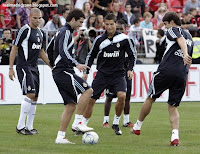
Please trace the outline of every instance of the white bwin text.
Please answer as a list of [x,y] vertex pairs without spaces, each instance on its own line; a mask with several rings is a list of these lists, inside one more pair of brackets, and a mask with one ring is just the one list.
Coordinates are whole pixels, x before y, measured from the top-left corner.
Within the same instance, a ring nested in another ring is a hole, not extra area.
[[104,52],[103,57],[119,57],[119,52],[121,51],[115,51],[112,53],[108,53]]
[[41,49],[42,45],[40,44],[38,45],[34,43],[33,42],[32,49]]

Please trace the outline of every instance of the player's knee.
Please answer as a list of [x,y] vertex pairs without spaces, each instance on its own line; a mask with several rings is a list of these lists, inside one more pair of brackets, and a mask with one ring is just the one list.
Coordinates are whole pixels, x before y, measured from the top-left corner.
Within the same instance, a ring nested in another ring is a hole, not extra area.
[[125,100],[126,96],[126,93],[124,92],[118,92],[117,95],[119,100]]

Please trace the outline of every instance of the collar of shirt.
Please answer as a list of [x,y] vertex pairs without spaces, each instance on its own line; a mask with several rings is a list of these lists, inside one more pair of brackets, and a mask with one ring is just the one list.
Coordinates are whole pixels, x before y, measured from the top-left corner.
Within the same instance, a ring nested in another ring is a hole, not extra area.
[[67,23],[66,22],[65,27],[68,27],[71,33],[72,32],[74,31],[71,26]]

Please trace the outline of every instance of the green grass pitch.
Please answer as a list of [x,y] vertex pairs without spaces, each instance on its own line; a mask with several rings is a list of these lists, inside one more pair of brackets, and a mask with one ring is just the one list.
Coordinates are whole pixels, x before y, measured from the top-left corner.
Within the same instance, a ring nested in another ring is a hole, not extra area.
[[[171,130],[168,113],[168,107],[166,103],[155,103],[149,116],[146,118],[141,131],[141,135],[139,136],[134,135],[129,132],[130,128],[122,128],[123,116],[121,117],[120,124],[122,132],[122,136],[116,136],[111,128],[102,128],[103,117],[104,113],[104,104],[95,104],[93,115],[90,120],[88,126],[93,127],[99,136],[100,139],[98,145],[86,145],[82,144],[82,136],[74,136],[74,134],[71,130],[71,125],[74,119],[74,116],[71,121],[70,126],[67,130],[67,134],[66,136],[71,142],[75,142],[75,145],[57,145],[54,143],[59,126],[61,114],[65,105],[60,104],[42,105],[38,105],[37,108],[34,124],[34,128],[38,129],[40,133],[39,135],[25,136],[18,134],[15,131],[19,115],[20,105],[0,105],[0,153],[8,153],[31,154],[44,153],[48,154],[50,153],[55,154],[59,153],[68,154],[117,154],[133,154],[137,153],[160,154],[166,153],[173,154],[185,154],[200,153],[200,102],[183,102],[178,109],[180,114],[180,147],[170,147]],[[142,103],[131,103],[130,120],[134,123],[138,116]],[[110,127],[112,123],[114,115],[114,104],[112,104],[110,116]]]

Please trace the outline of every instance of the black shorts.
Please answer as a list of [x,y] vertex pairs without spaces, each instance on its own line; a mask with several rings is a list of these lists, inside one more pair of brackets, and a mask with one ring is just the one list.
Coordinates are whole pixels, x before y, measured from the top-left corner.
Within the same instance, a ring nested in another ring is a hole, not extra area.
[[33,67],[29,66],[30,67],[24,68],[17,67],[17,73],[18,79],[20,83],[23,95],[26,95],[28,93],[35,93],[35,97],[38,97],[39,91],[40,82],[39,77],[39,71],[37,67]]
[[174,75],[170,75],[159,72],[155,72],[152,79],[148,92],[148,96],[149,96],[152,98],[159,98],[162,93],[166,90],[169,89],[169,93],[168,104],[175,106],[179,106],[180,103],[183,95],[184,95],[186,85],[186,81],[185,80]]
[[[126,97],[130,97],[131,96],[132,86],[132,80],[129,80],[127,76],[127,73],[125,73],[125,77],[127,85],[127,88]],[[115,91],[111,88],[107,88],[106,91],[106,96],[109,97],[116,98],[117,96],[117,94],[113,92]]]
[[93,80],[92,84],[93,94],[92,98],[95,99],[99,99],[99,98],[101,94],[104,90],[105,88],[108,92],[108,90],[111,90],[113,94],[117,94],[117,92],[121,91],[126,92],[127,88],[127,84],[125,80],[125,77],[121,75],[107,76],[106,76],[102,73],[101,72],[97,72],[97,73],[94,80]]
[[81,93],[82,93],[88,89],[91,88],[84,79],[83,79],[77,75],[73,72],[64,71],[57,74],[53,75],[54,80],[63,99],[65,105],[69,103],[73,103],[77,104],[77,96]]

